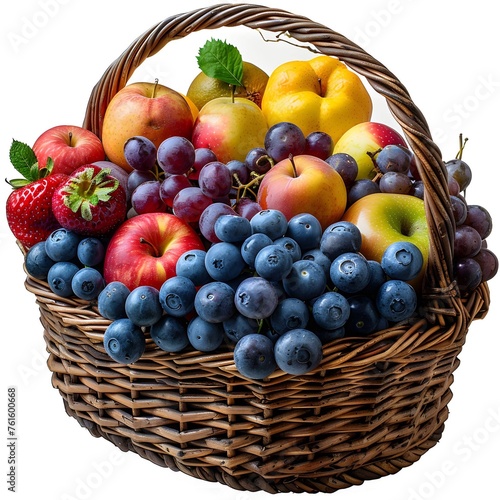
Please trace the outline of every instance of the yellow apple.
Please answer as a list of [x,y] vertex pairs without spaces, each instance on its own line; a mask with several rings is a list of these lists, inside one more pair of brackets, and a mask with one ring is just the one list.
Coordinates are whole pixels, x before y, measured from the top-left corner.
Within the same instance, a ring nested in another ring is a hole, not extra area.
[[195,122],[192,135],[192,142],[195,148],[209,148],[214,152],[218,160],[225,163],[231,160],[244,161],[248,152],[252,149],[258,147],[263,147],[266,133],[268,129],[266,119],[258,105],[246,98],[238,97],[221,97],[210,100],[202,107]]

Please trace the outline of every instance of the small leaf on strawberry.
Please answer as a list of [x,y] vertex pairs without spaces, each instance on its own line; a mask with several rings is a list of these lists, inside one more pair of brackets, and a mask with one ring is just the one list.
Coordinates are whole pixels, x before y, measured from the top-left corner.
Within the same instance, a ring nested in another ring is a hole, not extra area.
[[[38,179],[38,170],[37,159],[33,150],[30,146],[22,142],[13,139],[9,154],[11,162],[15,169],[29,181],[33,181]],[[33,167],[36,166],[36,176],[35,176]]]

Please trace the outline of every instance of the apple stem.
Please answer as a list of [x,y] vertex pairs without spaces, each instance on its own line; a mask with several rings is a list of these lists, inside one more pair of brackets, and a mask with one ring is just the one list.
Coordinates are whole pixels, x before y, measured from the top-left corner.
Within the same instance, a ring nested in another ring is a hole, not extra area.
[[289,156],[289,159],[292,165],[293,173],[293,177],[298,177],[297,171],[296,168],[294,161],[293,155],[291,153]]
[[321,97],[324,97],[323,93],[322,84],[322,79],[320,78],[318,78],[319,89],[319,93]]
[[153,251],[153,256],[158,257],[160,256],[156,248],[151,242],[142,237],[140,237],[140,240],[139,240],[141,244],[147,244]]
[[155,98],[158,85],[159,81],[158,77],[157,79],[156,77],[154,87],[153,86],[152,96],[150,97]]
[[73,135],[71,131],[69,133],[69,142],[68,144],[71,148],[72,144],[72,139]]
[[233,105],[235,101],[235,91],[236,89],[234,85],[230,84],[229,84],[231,91],[231,98]]

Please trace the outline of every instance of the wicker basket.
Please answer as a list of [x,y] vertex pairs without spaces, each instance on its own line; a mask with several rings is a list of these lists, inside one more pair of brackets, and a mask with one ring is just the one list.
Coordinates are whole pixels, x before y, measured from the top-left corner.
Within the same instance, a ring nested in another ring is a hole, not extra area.
[[365,79],[384,99],[419,160],[419,170],[426,187],[425,203],[431,236],[430,258],[424,288],[421,316],[410,322],[365,337],[339,339],[324,346],[324,360],[316,370],[298,378],[276,371],[266,382],[248,380],[239,375],[234,366],[232,352],[166,354],[148,338],[145,356],[132,366],[114,363],[103,350],[102,337],[109,322],[99,315],[95,305],[76,299],[61,299],[52,293],[46,283],[27,276],[26,287],[35,295],[40,309],[53,385],[61,394],[67,412],[94,436],[107,439],[124,451],[130,450],[159,465],[208,481],[217,481],[239,490],[278,492],[331,492],[394,473],[416,461],[440,439],[448,413],[454,371],[471,321],[485,316],[489,307],[489,289],[485,283],[463,298],[451,278],[454,226],[443,162],[423,117],[398,79],[376,60],[343,36],[300,15],[256,5],[222,4],[167,18],[138,38],[112,63],[92,91],[83,125],[100,136],[103,114],[112,96],[121,89],[138,66],[172,40],[180,39],[198,30],[240,26],[289,34],[298,41],[312,44],[321,53],[337,57]]

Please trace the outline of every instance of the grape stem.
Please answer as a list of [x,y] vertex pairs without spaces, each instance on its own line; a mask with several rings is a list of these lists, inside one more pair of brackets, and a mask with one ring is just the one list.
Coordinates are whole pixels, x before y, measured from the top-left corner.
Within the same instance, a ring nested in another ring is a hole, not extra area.
[[455,158],[461,160],[465,146],[468,140],[468,138],[463,138],[463,134],[461,132],[459,135],[459,150]]

